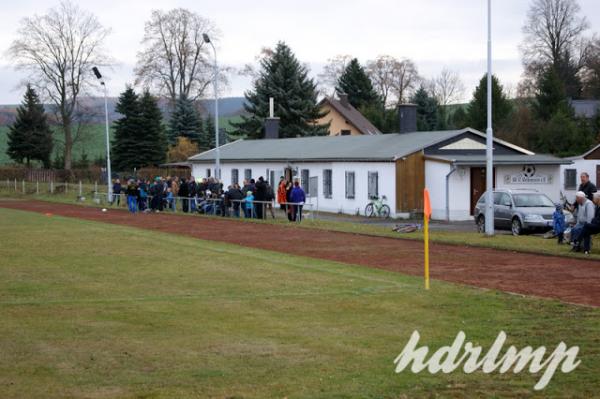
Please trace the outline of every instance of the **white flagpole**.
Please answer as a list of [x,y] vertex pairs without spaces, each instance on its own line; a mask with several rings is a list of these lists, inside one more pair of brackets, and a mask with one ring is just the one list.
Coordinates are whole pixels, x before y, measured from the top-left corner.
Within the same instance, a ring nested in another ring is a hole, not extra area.
[[488,0],[488,30],[487,53],[487,118],[486,141],[486,188],[487,190],[485,200],[485,233],[489,236],[494,236],[494,215],[493,192],[493,176],[494,172],[493,165],[493,139],[492,116],[492,63],[491,18],[491,0]]

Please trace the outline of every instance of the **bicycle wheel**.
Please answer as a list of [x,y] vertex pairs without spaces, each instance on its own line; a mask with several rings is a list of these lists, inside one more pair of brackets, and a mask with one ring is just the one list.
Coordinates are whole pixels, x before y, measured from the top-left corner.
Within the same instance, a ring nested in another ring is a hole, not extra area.
[[374,207],[372,203],[369,203],[365,208],[365,215],[366,217],[370,217],[374,216]]
[[380,212],[381,217],[388,219],[390,216],[390,209],[388,205],[383,205]]

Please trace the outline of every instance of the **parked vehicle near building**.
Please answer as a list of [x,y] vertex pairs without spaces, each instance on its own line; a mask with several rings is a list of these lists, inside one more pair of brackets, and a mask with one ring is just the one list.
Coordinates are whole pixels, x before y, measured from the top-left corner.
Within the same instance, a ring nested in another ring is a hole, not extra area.
[[[553,226],[553,216],[556,206],[548,196],[535,190],[529,189],[497,189],[493,191],[494,205],[494,224],[496,229],[512,230],[513,235],[519,235],[529,232],[536,231],[545,232],[551,230]],[[475,207],[474,214],[474,219],[479,231],[483,233],[485,224],[485,194],[480,197]],[[573,216],[567,211],[564,211],[568,222]]]

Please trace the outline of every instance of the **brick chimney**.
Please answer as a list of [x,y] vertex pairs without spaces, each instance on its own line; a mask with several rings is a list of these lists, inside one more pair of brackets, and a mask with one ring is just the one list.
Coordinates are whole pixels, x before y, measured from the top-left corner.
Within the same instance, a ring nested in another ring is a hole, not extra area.
[[265,133],[264,139],[278,139],[279,137],[280,118],[274,116],[274,100],[271,96],[269,99],[269,117],[265,119],[264,129]]
[[340,102],[343,106],[348,107],[349,105],[348,99],[348,95],[345,93],[338,93],[338,97]]

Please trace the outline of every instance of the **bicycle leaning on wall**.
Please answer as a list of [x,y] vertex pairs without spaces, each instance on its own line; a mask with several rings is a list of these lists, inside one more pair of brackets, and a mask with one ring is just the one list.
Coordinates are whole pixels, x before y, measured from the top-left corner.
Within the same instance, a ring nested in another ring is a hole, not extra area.
[[388,200],[385,195],[380,198],[376,196],[371,198],[373,200],[367,204],[365,208],[365,216],[368,217],[375,217],[373,216],[381,217],[386,219],[390,217],[390,210],[389,206],[384,203]]

